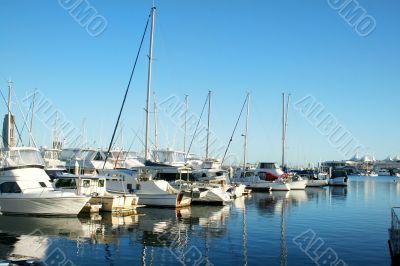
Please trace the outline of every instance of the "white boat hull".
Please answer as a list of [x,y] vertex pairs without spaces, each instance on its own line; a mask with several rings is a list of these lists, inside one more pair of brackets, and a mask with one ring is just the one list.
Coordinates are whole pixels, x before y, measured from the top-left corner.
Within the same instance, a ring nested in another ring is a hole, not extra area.
[[272,191],[290,191],[291,189],[291,187],[289,183],[275,182],[270,182],[270,186]]
[[125,195],[113,195],[97,197],[93,197],[90,201],[90,203],[96,205],[101,204],[101,210],[107,212],[129,211],[135,210],[137,208],[138,204],[138,197],[135,195],[131,195],[127,194]]
[[347,186],[347,179],[348,181],[347,177],[335,177],[337,178],[333,178],[329,180],[329,185],[332,186]]
[[186,196],[182,194],[144,194],[136,193],[136,194],[139,198],[139,204],[142,205],[150,206],[165,207],[173,207],[171,208],[179,207],[183,207],[190,206],[191,202],[191,198]]
[[197,198],[193,198],[192,201],[193,204],[207,204],[220,205],[224,205],[228,202],[231,201],[230,195],[227,193],[218,188],[211,188],[211,189],[201,192],[199,197]]
[[258,176],[252,175],[253,176],[249,176],[242,178],[243,177],[235,178],[232,181],[238,184],[243,184],[247,187],[246,188],[254,190],[254,191],[259,190],[270,191],[268,190],[283,191],[290,191],[290,185],[287,183],[283,181],[278,180],[274,181],[269,181],[261,180]]
[[307,185],[305,186],[310,187],[321,187],[326,186],[328,185],[328,181],[326,180],[307,180]]
[[74,197],[51,197],[47,198],[43,197],[33,198],[26,197],[22,198],[15,198],[1,197],[0,202],[1,212],[5,214],[15,214],[38,215],[77,215],[81,211],[88,201],[90,199],[87,197],[83,197],[78,196]]
[[234,198],[238,198],[243,196],[245,192],[246,186],[241,184],[240,184],[233,186],[233,190]]
[[306,188],[307,182],[306,180],[296,180],[298,181],[294,181],[290,182],[290,189],[293,190],[304,190]]

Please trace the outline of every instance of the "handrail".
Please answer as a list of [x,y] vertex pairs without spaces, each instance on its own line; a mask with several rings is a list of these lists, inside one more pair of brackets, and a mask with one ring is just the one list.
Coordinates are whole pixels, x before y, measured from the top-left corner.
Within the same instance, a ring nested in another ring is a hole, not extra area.
[[400,207],[392,207],[391,212],[391,229],[389,230],[390,234],[390,240],[392,248],[392,252],[393,250],[394,254],[399,255],[400,253],[400,221],[399,217],[396,212],[397,209],[399,214],[400,212]]

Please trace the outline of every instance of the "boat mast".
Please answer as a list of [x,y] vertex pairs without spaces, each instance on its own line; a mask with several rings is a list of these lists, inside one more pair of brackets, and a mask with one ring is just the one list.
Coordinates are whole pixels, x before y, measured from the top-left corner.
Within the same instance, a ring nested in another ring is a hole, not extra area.
[[210,130],[210,126],[211,110],[211,91],[209,91],[208,96],[208,101],[209,99],[208,106],[208,119],[207,136],[206,153],[206,161],[209,157],[209,142]]
[[247,158],[248,139],[248,134],[249,122],[250,104],[250,95],[248,92],[247,97],[247,106],[246,123],[245,131],[244,138],[245,136],[244,151],[244,163],[243,168],[244,172],[246,172]]
[[184,121],[185,119],[184,124],[184,142],[183,147],[184,145],[183,150],[186,155],[186,146],[187,130],[187,121],[188,105],[188,95],[185,95],[185,112]]
[[148,73],[147,92],[147,96],[146,117],[146,126],[145,147],[145,159],[148,160],[150,159],[149,152],[149,145],[148,147],[149,141],[149,126],[150,112],[149,114],[150,106],[150,90],[151,86],[152,68],[152,58],[153,46],[154,26],[154,21],[156,8],[154,5],[151,10],[151,28],[150,39],[149,58]]
[[[289,106],[290,98],[290,94],[288,94],[287,97],[285,113],[285,117],[284,132],[284,152],[286,149],[286,140],[287,132],[288,118]],[[284,167],[285,165],[285,160],[284,162]]]

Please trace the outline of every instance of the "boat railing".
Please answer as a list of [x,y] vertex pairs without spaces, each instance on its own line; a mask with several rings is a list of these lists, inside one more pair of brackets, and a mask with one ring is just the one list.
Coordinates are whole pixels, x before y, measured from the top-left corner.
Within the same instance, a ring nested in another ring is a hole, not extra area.
[[389,230],[389,239],[390,237],[389,244],[392,257],[392,258],[400,256],[400,216],[400,207],[393,207],[391,211],[391,227]]

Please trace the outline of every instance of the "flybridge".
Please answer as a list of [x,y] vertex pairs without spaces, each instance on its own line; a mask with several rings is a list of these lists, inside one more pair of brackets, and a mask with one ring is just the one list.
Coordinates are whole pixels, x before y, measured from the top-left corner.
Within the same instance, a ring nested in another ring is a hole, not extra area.
[[40,154],[39,150],[32,148],[13,148],[7,149],[0,149],[0,168],[7,168],[27,166],[40,166],[44,167],[44,162]]

